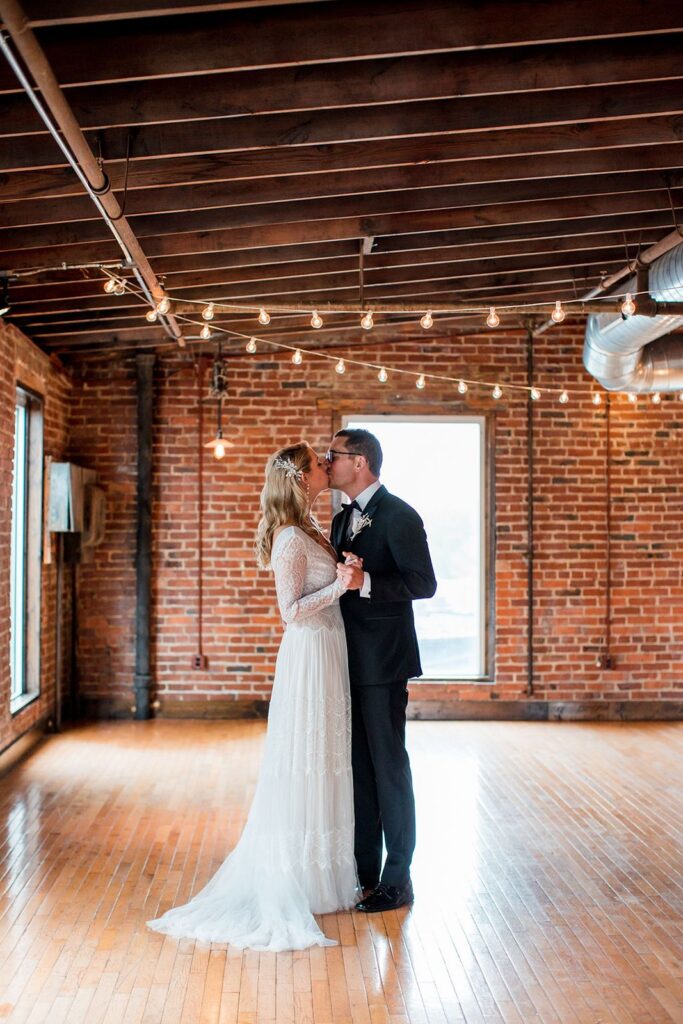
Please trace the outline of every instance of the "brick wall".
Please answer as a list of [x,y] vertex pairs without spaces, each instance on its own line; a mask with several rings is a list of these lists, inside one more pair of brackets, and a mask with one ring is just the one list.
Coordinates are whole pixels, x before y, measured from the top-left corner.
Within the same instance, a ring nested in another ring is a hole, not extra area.
[[[198,649],[198,370],[189,353],[160,355],[156,370],[154,541],[154,675],[161,714],[227,712],[235,701],[263,702],[269,696],[275,654],[281,633],[270,574],[256,569],[252,549],[264,460],[280,444],[303,437],[324,449],[343,412],[486,412],[491,418],[495,467],[495,664],[491,684],[417,684],[412,695],[423,701],[527,701],[527,413],[525,400],[494,400],[473,390],[462,399],[449,384],[417,392],[410,382],[379,384],[373,372],[353,369],[339,378],[332,364],[306,359],[302,367],[293,366],[288,356],[262,352],[231,357],[230,433],[237,445],[220,464],[204,452],[203,643],[209,669],[194,671],[191,661]],[[535,586],[534,700],[543,701],[681,701],[683,674],[679,655],[683,605],[683,403],[668,397],[657,407],[644,399],[636,409],[622,399],[612,400],[612,649],[616,667],[606,672],[595,664],[605,645],[606,575],[605,409],[584,398],[564,406],[546,399],[534,404]],[[125,360],[85,364],[72,394],[70,450],[72,457],[97,470],[108,501],[107,537],[93,564],[79,568],[79,665],[83,691],[103,709],[126,711],[132,702],[134,627],[135,485],[135,366]],[[434,372],[524,382],[526,375],[525,339],[499,330],[490,336],[428,337],[410,346],[373,343],[340,354]],[[562,325],[535,342],[537,384],[590,387],[581,365],[582,330]],[[212,436],[212,408],[206,407],[203,441]]]
[[[68,406],[71,389],[69,378],[16,329],[0,321],[0,532],[3,540],[0,546],[0,724],[0,752],[38,722],[43,722],[54,713],[55,649],[55,588],[56,582],[55,539],[50,539],[52,562],[42,566],[41,595],[41,673],[40,696],[16,714],[10,715],[10,670],[9,659],[10,637],[10,559],[15,400],[16,383],[21,383],[44,398],[44,455],[57,461],[64,458],[67,435]],[[63,628],[65,639],[62,682],[66,689],[69,668],[69,648],[71,596],[70,578],[67,572],[63,586],[64,606]]]

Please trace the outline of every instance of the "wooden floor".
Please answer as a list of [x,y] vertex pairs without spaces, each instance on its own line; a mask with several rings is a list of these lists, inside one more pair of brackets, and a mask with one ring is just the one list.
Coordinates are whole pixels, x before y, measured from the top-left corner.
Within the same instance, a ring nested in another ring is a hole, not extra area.
[[85,726],[48,741],[33,757],[0,781],[0,813],[4,824],[0,852],[0,1020],[28,1024],[136,1024],[293,1021],[383,1024],[414,1022],[579,1022],[583,1024],[683,1022],[681,872],[683,724],[409,723],[409,734],[418,803],[419,848],[414,867],[415,909],[375,917],[346,913],[324,919],[324,927],[341,945],[298,953],[261,954],[173,940],[146,930],[144,921],[189,895],[209,877],[239,835],[253,790],[265,727],[258,722],[155,722]]

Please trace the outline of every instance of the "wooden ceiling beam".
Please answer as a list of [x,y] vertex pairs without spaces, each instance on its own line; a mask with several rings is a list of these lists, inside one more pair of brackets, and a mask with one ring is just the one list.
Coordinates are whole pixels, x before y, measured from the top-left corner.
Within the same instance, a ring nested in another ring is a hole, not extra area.
[[[210,122],[194,121],[178,124],[141,126],[131,138],[127,127],[85,133],[91,148],[101,146],[105,161],[125,159],[130,141],[132,159],[175,158],[199,153],[232,152],[389,139],[475,132],[493,129],[506,132],[542,125],[548,126],[661,115],[680,115],[683,111],[683,91],[679,80],[659,82],[655,89],[648,81],[626,84],[615,91],[590,87],[564,91],[560,104],[556,90],[508,95],[503,104],[498,96],[482,96],[366,107],[269,115],[253,118],[221,118]],[[42,135],[24,136],[21,146],[5,146],[0,153],[0,170],[11,171],[61,166],[65,159],[52,139]]]
[[[209,232],[152,237],[146,242],[146,249],[161,276],[170,269],[193,265],[189,260],[204,261],[209,254],[224,259],[229,252],[238,258],[252,260],[257,251],[268,259],[273,248],[297,249],[303,253],[310,244],[347,242],[356,245],[362,236],[374,236],[376,251],[398,251],[431,247],[437,244],[469,244],[542,238],[573,237],[604,230],[631,234],[646,227],[670,230],[671,208],[660,193],[644,192],[600,197],[600,204],[577,200],[514,204],[481,209],[476,217],[469,211],[446,210],[358,219],[330,220],[311,223],[276,225],[255,229],[226,229]],[[0,254],[0,266],[7,271],[44,267],[49,259],[53,263],[92,262],[119,258],[116,247],[107,241],[62,247],[49,253],[40,249],[20,249]]]
[[[515,244],[515,252],[488,251],[480,246],[425,251],[405,254],[385,254],[379,263],[366,256],[364,273],[366,286],[389,280],[411,280],[419,276],[464,273],[495,273],[507,269],[592,265],[625,259],[624,239],[620,236],[606,236],[602,247],[581,248],[571,238],[563,249],[543,247],[542,243]],[[212,288],[251,287],[253,295],[294,280],[308,289],[316,279],[322,288],[329,279],[358,278],[358,255],[354,255],[311,262],[254,267],[218,269],[175,274],[164,279],[168,294],[184,295],[188,289],[202,289],[197,295],[209,297]],[[97,308],[104,298],[102,274],[90,278],[61,283],[55,288],[34,284],[12,285],[12,309],[16,312],[29,308],[37,312],[81,308]],[[655,243],[660,235],[652,232],[639,236],[639,242],[643,247]]]
[[[488,161],[520,156],[532,162],[531,158],[547,154],[571,154],[571,161],[578,154],[598,150],[677,144],[681,141],[680,116],[661,116],[586,123],[580,126],[564,125],[531,127],[523,131],[481,131],[462,134],[427,136],[370,142],[340,143],[323,147],[309,146],[229,153],[200,154],[170,159],[132,159],[129,168],[128,190],[155,189],[194,182],[232,181],[274,177],[279,180],[289,175],[315,175],[352,170],[453,161]],[[54,167],[6,173],[2,178],[2,197],[5,202],[81,194],[70,168]],[[106,169],[115,191],[121,191],[124,181],[124,164],[120,161],[107,161]]]
[[276,6],[328,2],[331,0],[168,0],[155,4],[139,0],[99,0],[96,6],[89,0],[70,0],[55,7],[53,0],[34,0],[28,5],[31,12],[30,25],[34,28],[69,25],[102,21],[128,20],[134,17],[158,18],[182,14],[198,15],[202,13],[254,8],[268,8]]
[[[503,60],[499,50],[483,50],[326,65],[273,69],[266,75],[254,71],[195,76],[187,88],[177,89],[166,78],[71,88],[67,91],[70,103],[82,129],[100,130],[117,126],[134,126],[269,114],[440,99],[593,86],[614,86],[632,82],[659,81],[681,77],[681,39],[673,35],[591,41],[564,45],[512,49]],[[45,130],[28,101],[21,94],[0,94],[0,136],[24,135]]]
[[[221,70],[260,69],[307,64],[535,44],[568,42],[681,31],[683,22],[679,7],[668,0],[622,0],[618,5],[587,0],[573,0],[572,4],[539,4],[529,0],[485,0],[480,4],[428,2],[416,6],[412,0],[374,0],[373,5],[360,0],[339,4],[323,4],[291,10],[286,7],[268,12],[267,19],[260,10],[239,10],[159,21],[153,18],[40,29],[40,39],[61,85],[90,84],[153,77],[169,77]],[[8,88],[8,73],[2,68],[0,89]]]
[[[483,262],[476,259],[458,262],[445,261],[417,267],[413,266],[365,271],[364,290],[368,300],[386,285],[422,283],[443,279],[470,281],[494,277],[506,272],[569,269],[578,268],[578,277],[587,268],[609,269],[625,262],[625,252],[623,244],[608,250],[593,250],[552,255],[544,254]],[[182,300],[264,300],[289,293],[310,294],[311,303],[331,292],[341,289],[358,292],[358,268],[348,259],[342,266],[339,261],[330,261],[330,268],[324,273],[294,276],[283,269],[281,276],[268,279],[225,280],[225,274],[217,271],[207,277],[199,276],[191,283],[177,283],[168,293]],[[131,295],[114,301],[103,292],[100,282],[93,282],[90,293],[71,296],[63,294],[53,298],[37,298],[33,295],[21,296],[19,302],[13,297],[12,310],[15,320],[24,316],[33,318],[99,310],[117,310],[139,304]]]
[[[575,178],[608,174],[612,177],[640,172],[677,169],[683,166],[683,143],[650,147],[636,147],[625,150],[597,150],[579,154],[569,163],[564,153],[538,156],[531,162],[527,156],[511,157],[487,161],[465,161],[327,174],[296,176],[264,180],[211,183],[198,182],[161,189],[129,191],[126,200],[127,217],[156,214],[174,214],[186,211],[304,200],[422,188],[525,181],[542,190],[541,180]],[[5,203],[0,206],[0,228],[95,220],[99,217],[90,199],[86,196],[16,203]]]
[[[275,226],[338,219],[371,219],[394,215],[408,215],[451,210],[455,220],[472,226],[500,215],[501,209],[526,203],[541,207],[547,199],[559,204],[579,197],[584,201],[586,213],[602,213],[601,203],[608,203],[618,196],[653,193],[649,201],[651,210],[669,201],[666,184],[676,191],[683,183],[683,170],[671,169],[665,176],[660,172],[628,173],[617,175],[584,176],[527,181],[404,190],[310,200],[222,208],[127,218],[139,239],[160,238],[171,235],[243,228],[271,228]],[[47,249],[109,240],[108,228],[99,221],[86,221],[77,223],[43,225],[30,228],[7,228],[0,231],[0,253],[21,247]],[[369,235],[373,237],[381,232],[359,230],[356,236]]]

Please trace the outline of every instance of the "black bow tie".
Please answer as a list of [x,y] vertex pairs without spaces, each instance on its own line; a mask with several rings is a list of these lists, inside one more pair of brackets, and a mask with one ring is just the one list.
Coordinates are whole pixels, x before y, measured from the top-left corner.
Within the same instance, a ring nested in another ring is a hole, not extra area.
[[361,511],[360,507],[356,500],[351,501],[353,502],[347,503],[342,503],[342,508],[344,511],[355,510]]

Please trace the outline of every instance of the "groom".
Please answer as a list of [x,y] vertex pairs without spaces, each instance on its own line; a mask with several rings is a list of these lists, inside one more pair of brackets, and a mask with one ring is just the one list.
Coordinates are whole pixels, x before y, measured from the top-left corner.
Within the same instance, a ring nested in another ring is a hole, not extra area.
[[[366,893],[356,909],[367,912],[387,911],[413,902],[410,865],[415,844],[415,810],[410,765],[404,742],[409,679],[422,674],[411,601],[433,596],[436,584],[422,519],[408,504],[388,492],[379,480],[383,454],[378,439],[366,429],[347,429],[336,432],[328,453],[330,487],[343,491],[351,500],[332,521],[331,541],[339,560],[338,573],[350,587],[340,600],[347,640],[352,702],[352,756],[355,820],[355,852],[360,882]],[[383,841],[386,848],[386,859],[382,868]]]

